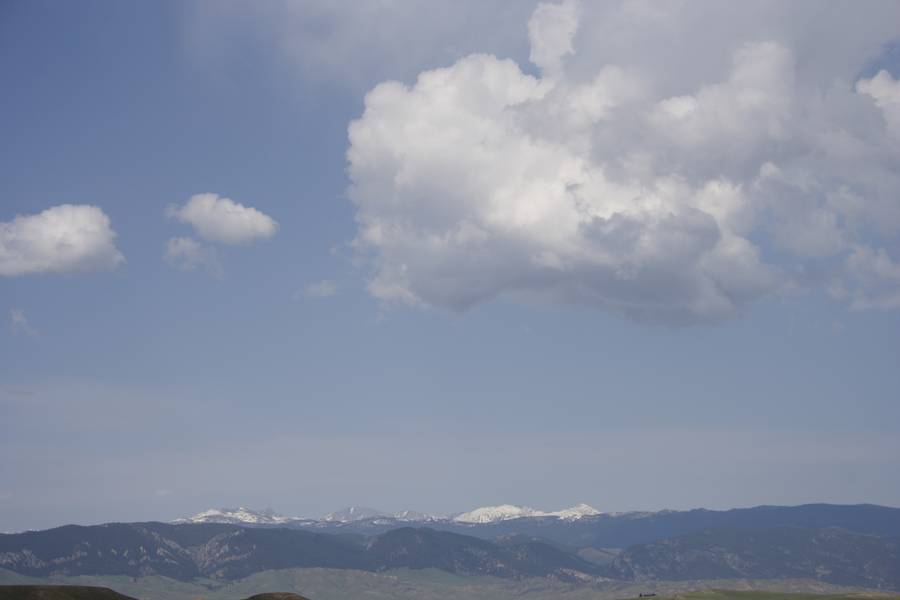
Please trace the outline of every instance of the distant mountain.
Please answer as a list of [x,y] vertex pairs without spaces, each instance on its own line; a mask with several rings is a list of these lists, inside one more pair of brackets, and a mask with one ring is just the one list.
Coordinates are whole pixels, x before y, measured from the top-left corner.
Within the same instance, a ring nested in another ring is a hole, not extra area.
[[225,523],[255,526],[288,525],[318,527],[372,521],[378,521],[373,525],[391,525],[395,523],[424,522],[453,522],[471,524],[484,524],[519,518],[538,517],[542,518],[551,517],[567,520],[575,520],[588,516],[600,515],[599,511],[584,503],[552,513],[515,505],[505,505],[482,507],[450,518],[409,510],[393,513],[362,506],[352,506],[330,513],[320,520],[279,515],[270,509],[260,511],[244,507],[234,508],[215,508],[204,511],[192,516],[174,520],[173,523]]
[[636,581],[665,579],[684,580],[719,578],[781,579],[788,578],[885,589],[900,589],[900,509],[874,506],[807,505],[795,507],[760,507],[735,510],[583,515],[575,518],[544,514],[501,519],[515,511],[500,511],[491,522],[463,522],[447,519],[428,521],[428,528],[411,527],[395,515],[361,518],[345,522],[296,520],[264,512],[247,516],[248,510],[219,511],[202,519],[239,518],[250,522],[126,523],[85,527],[67,526],[45,531],[0,535],[0,569],[37,577],[52,575],[157,575],[185,581],[203,577],[230,581],[263,571],[315,567],[372,571],[397,568],[436,568],[463,575],[538,576],[570,581],[600,577]]
[[134,523],[93,526],[66,526],[50,530],[0,536],[0,567],[27,575],[44,576],[53,574],[74,575],[159,575],[180,580],[188,580],[203,576],[225,579],[239,578],[261,570],[276,568],[327,566],[338,568],[364,568],[367,564],[362,555],[362,538],[279,528],[263,528],[214,523],[179,524]]
[[320,520],[298,517],[287,517],[279,514],[270,509],[256,510],[245,507],[231,508],[214,508],[203,511],[192,516],[172,520],[173,524],[194,523],[219,523],[266,527],[271,526],[318,527],[353,523],[361,521],[386,520],[382,524],[438,521],[444,518],[409,510],[392,514],[372,508],[352,506],[329,514]]
[[[835,527],[863,534],[900,538],[900,509],[873,505],[843,505],[811,504],[791,507],[765,506],[718,511],[703,509],[676,511],[617,513],[604,513],[571,520],[533,516],[480,523],[438,522],[430,526],[490,539],[505,535],[520,534],[542,538],[570,547],[623,548],[710,529],[795,527],[813,529]],[[370,535],[379,529],[367,524],[361,523],[343,530],[354,531]]]
[[522,506],[505,504],[504,505],[481,507],[468,512],[457,515],[453,520],[459,523],[472,523],[479,524],[492,523],[514,519],[540,517],[553,517],[568,520],[576,520],[588,516],[593,516],[601,514],[598,510],[586,504],[582,503],[573,507],[553,512],[546,512]]
[[255,525],[282,525],[294,522],[306,522],[311,520],[295,517],[287,517],[280,515],[269,509],[258,511],[243,507],[227,508],[209,509],[187,518],[176,519],[172,523],[221,523]]
[[548,576],[563,580],[590,579],[597,571],[597,566],[539,541],[510,545],[501,545],[474,537],[424,528],[400,528],[368,539],[361,536],[328,534],[295,529],[254,527],[212,523],[137,523],[93,526],[67,526],[45,531],[0,535],[0,568],[31,576],[68,575],[121,575],[130,576],[159,575],[184,581],[202,577],[235,580],[266,570],[317,567],[377,571],[392,568],[435,568],[462,575],[492,575],[504,577]]
[[546,514],[531,508],[521,506],[505,504],[504,505],[481,507],[468,512],[457,515],[453,520],[460,523],[468,523],[479,524],[490,523],[514,519],[541,516]]
[[[490,540],[506,535],[519,534],[546,539],[561,545],[578,548],[623,548],[710,529],[796,527],[813,529],[837,527],[863,534],[900,537],[900,509],[873,505],[843,505],[812,504],[791,507],[765,506],[718,511],[703,509],[676,511],[609,513],[594,514],[596,509],[583,505],[550,513],[513,505],[481,508],[449,518],[406,512],[392,514],[358,507],[337,512],[322,520],[282,517],[265,518],[267,511],[252,511],[248,509],[218,510],[222,515],[209,510],[178,522],[224,522],[256,527],[285,527],[322,532],[374,536],[411,523],[426,523],[431,528],[470,535]],[[240,511],[253,514],[253,518],[237,519]]]
[[451,518],[445,518],[408,512],[391,514],[364,508],[346,509],[328,516],[332,520],[317,520],[276,516],[272,519],[265,519],[266,511],[235,510],[253,513],[256,517],[239,520],[231,512],[218,516],[209,511],[178,522],[225,522],[257,527],[285,527],[323,532],[374,536],[414,522],[427,523],[431,528],[466,534],[490,540],[500,536],[519,534],[542,538],[568,547],[623,548],[710,529],[796,527],[813,529],[835,527],[866,534],[900,537],[900,509],[873,505],[840,505],[813,504],[790,507],[766,506],[719,511],[706,510],[612,513],[593,514],[596,510],[584,505],[549,513],[512,505],[480,508]]
[[410,510],[404,510],[394,514],[393,518],[401,522],[425,522],[440,521],[445,519],[445,517],[437,516]]
[[580,503],[572,507],[554,512],[548,513],[549,516],[554,516],[561,519],[568,520],[577,520],[586,517],[597,516],[601,514],[600,511],[585,503]]
[[462,575],[489,575],[501,577],[549,577],[566,581],[591,580],[600,568],[576,556],[565,552],[538,540],[501,545],[469,536],[423,528],[411,528],[407,527],[394,530],[374,538],[367,544],[367,551],[378,564],[390,568],[435,568]]
[[324,517],[323,521],[330,523],[334,522],[339,523],[348,523],[357,521],[382,517],[393,517],[390,513],[366,507],[352,506],[329,514]]
[[833,528],[814,530],[785,527],[758,530],[736,529],[705,531],[629,548],[617,556],[604,572],[612,578],[643,581],[658,580],[734,579],[741,578],[768,579],[806,579],[889,590],[900,590],[900,539],[875,537]]
[[322,521],[325,523],[350,523],[369,520],[382,520],[395,521],[403,523],[410,522],[424,522],[440,520],[442,518],[415,511],[407,510],[392,514],[372,508],[352,506],[326,515]]

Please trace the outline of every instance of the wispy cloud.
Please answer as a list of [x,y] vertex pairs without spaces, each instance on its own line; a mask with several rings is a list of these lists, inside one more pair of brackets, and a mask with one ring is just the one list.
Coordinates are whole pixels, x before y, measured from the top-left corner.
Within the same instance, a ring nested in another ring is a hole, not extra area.
[[168,240],[165,247],[164,258],[170,265],[185,271],[191,271],[202,268],[219,280],[224,276],[224,271],[218,258],[218,254],[214,248],[189,237],[177,237]]
[[295,298],[305,297],[312,298],[324,298],[331,297],[337,294],[338,290],[337,284],[332,280],[323,280],[306,285],[305,287],[294,294]]
[[31,325],[25,312],[24,309],[16,308],[10,309],[10,324],[13,334],[20,334],[35,337],[39,334]]

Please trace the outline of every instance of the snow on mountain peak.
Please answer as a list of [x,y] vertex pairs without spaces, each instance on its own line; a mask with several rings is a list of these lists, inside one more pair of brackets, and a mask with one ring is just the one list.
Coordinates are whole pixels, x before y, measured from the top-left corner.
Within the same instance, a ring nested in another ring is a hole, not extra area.
[[414,522],[422,522],[438,520],[435,516],[415,511],[407,510],[406,510],[393,514],[393,518],[399,521]]
[[506,504],[502,505],[482,507],[456,516],[453,520],[463,523],[489,523],[525,517],[545,516],[545,513],[528,507]]
[[584,517],[597,515],[601,514],[600,511],[585,503],[580,503],[575,506],[547,514],[566,520],[576,520]]
[[348,523],[356,521],[381,517],[390,517],[390,514],[376,509],[358,506],[352,506],[326,515],[323,520],[326,522]]
[[[599,515],[600,511],[584,503],[554,512],[547,512],[523,506],[508,504],[478,508],[451,518],[455,522],[469,524],[483,524],[528,517],[553,517],[565,520],[575,520],[588,516]],[[298,524],[302,523],[313,524],[315,520],[284,516],[276,513],[270,509],[259,511],[244,507],[209,509],[186,518],[177,519],[172,523],[219,523],[264,526]],[[370,520],[374,521],[381,520],[414,523],[422,523],[444,521],[448,517],[441,517],[410,510],[392,513],[360,506],[352,506],[327,515],[319,522],[323,524],[344,524]]]
[[296,520],[280,515],[269,509],[257,511],[244,507],[237,508],[227,508],[209,509],[187,518],[176,519],[173,523],[218,523],[241,524],[281,524]]
[[482,524],[529,517],[554,517],[566,520],[576,520],[588,516],[599,515],[600,511],[586,504],[582,503],[573,507],[553,512],[546,512],[523,506],[506,504],[502,505],[482,507],[456,516],[454,520],[461,523]]

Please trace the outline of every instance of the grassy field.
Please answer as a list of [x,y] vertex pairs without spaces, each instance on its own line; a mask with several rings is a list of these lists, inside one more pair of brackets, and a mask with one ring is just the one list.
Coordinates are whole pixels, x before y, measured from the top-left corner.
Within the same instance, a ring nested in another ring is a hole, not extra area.
[[710,589],[670,595],[670,600],[867,600],[897,600],[900,595],[875,592],[858,592],[825,594],[819,593],[808,593],[798,592],[788,593],[759,590],[747,591],[723,589]]
[[727,580],[641,583],[605,582],[590,585],[566,584],[543,579],[513,580],[488,577],[463,577],[435,570],[398,570],[379,573],[315,568],[267,571],[233,582],[206,580],[183,582],[158,576],[140,577],[65,577],[31,578],[0,569],[0,585],[27,584],[88,585],[103,586],[142,600],[237,600],[265,592],[290,592],[304,595],[313,600],[343,600],[361,598],[368,600],[564,600],[624,600],[638,597],[642,593],[655,593],[658,600],[853,600],[869,599],[900,600],[900,595],[881,594],[809,581],[780,580],[776,581]]

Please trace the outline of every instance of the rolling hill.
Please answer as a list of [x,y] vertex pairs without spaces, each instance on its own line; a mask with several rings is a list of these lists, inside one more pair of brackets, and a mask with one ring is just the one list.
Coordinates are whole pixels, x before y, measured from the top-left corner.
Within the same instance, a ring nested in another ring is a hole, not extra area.
[[900,540],[857,534],[834,528],[815,530],[782,527],[761,530],[734,529],[705,531],[629,548],[616,557],[605,569],[606,574],[614,578],[640,581],[657,580],[722,579],[745,577],[761,579],[809,579],[888,590],[900,590]]

